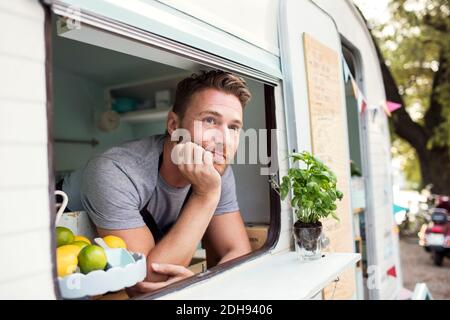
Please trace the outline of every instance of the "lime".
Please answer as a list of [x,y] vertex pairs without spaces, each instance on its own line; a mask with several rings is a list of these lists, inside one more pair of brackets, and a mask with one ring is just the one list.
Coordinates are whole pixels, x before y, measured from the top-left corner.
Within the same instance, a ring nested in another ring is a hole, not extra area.
[[88,245],[82,249],[78,256],[78,264],[82,273],[86,274],[92,271],[97,270],[102,270],[106,267],[107,259],[105,251],[102,247],[95,245]]
[[64,245],[57,248],[56,254],[57,264],[57,270],[58,276],[63,277],[67,275],[72,274],[76,270],[78,262],[77,256],[80,251],[79,247],[75,245]]
[[58,247],[72,243],[74,240],[74,236],[73,232],[69,229],[64,227],[56,227],[56,239],[57,247]]
[[125,241],[119,237],[111,235],[110,235],[103,237],[104,242],[111,248],[120,248],[127,249],[127,247]]
[[87,238],[83,236],[78,235],[74,237],[74,241],[83,241],[89,244],[91,244],[91,241]]

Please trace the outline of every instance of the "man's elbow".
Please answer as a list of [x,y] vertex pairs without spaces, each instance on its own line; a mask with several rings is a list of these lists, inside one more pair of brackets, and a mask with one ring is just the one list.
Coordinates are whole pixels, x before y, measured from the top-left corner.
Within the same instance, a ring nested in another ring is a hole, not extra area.
[[248,241],[245,241],[241,244],[240,249],[242,253],[242,255],[245,255],[251,253],[252,251],[250,243],[248,239],[245,239]]
[[229,261],[230,260],[241,257],[248,254],[252,252],[250,245],[243,245],[238,247],[230,248],[228,251],[223,257],[221,262]]
[[238,256],[242,256],[251,253],[252,251],[251,247],[250,242],[246,237],[245,240],[246,241],[240,241],[235,247],[235,251]]
[[245,243],[247,244],[241,246],[236,250],[236,254],[239,256],[242,256],[251,253],[251,247],[249,243]]

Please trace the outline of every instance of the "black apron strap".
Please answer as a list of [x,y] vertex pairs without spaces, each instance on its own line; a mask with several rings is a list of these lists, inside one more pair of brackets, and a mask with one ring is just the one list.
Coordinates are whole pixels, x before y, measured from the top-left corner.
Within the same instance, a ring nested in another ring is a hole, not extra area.
[[[168,225],[166,228],[162,229],[158,226],[151,213],[147,210],[150,200],[150,198],[145,205],[140,211],[141,216],[142,216],[145,223],[151,232],[153,236],[155,243],[158,243],[163,237],[172,228],[173,224]],[[192,192],[192,188],[191,186],[184,201],[181,210],[182,210],[190,196]],[[159,158],[158,169],[158,175],[162,162],[163,158],[163,154],[162,152]]]
[[145,203],[147,204],[140,210],[141,217],[142,216],[145,223],[149,229],[153,236],[155,243],[159,242],[162,238],[163,237],[163,233],[161,229],[158,226],[153,217],[147,209],[149,202]]

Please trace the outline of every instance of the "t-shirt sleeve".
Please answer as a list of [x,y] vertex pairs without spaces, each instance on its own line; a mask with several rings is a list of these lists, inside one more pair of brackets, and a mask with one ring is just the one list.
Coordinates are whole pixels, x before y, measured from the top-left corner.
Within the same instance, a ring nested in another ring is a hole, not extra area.
[[236,189],[234,175],[231,166],[228,166],[222,178],[221,189],[221,196],[217,207],[214,215],[219,215],[232,212],[240,210],[239,209],[236,193]]
[[140,201],[138,191],[125,171],[114,161],[110,159],[102,157],[98,157],[89,161],[84,171],[81,183],[80,197],[83,207],[96,226],[101,228],[114,230],[135,228],[144,226],[145,224],[139,210]]

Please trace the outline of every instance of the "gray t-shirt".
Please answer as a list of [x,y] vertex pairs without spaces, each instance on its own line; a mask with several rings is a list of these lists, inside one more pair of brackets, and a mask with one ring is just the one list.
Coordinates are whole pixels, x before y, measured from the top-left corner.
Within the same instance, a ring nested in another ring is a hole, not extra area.
[[[159,228],[163,230],[176,221],[191,185],[180,188],[173,187],[167,184],[159,173],[158,166],[159,158],[162,152],[165,135],[157,135],[126,143],[120,146],[112,148],[100,155],[93,158],[83,167],[64,178],[63,189],[69,196],[69,209],[73,211],[85,210],[96,226],[105,229],[127,229],[145,226],[146,225],[139,211],[148,203],[147,209],[152,215]],[[218,215],[239,210],[236,194],[234,175],[230,165],[225,171],[222,177],[221,196],[214,215]]]

